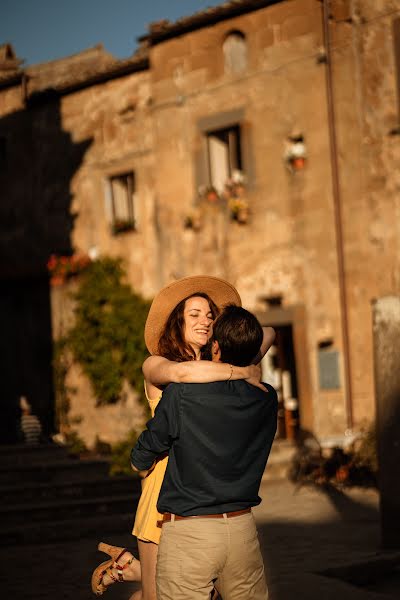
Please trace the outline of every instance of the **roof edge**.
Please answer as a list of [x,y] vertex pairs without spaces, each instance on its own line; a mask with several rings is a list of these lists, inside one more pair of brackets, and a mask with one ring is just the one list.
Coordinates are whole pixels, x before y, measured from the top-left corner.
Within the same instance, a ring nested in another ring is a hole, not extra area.
[[16,85],[20,84],[24,76],[24,72],[22,71],[21,71],[5,79],[0,79],[0,89],[4,89],[8,87],[12,87]]
[[232,18],[270,6],[281,2],[285,0],[252,0],[248,1],[238,0],[233,1],[220,5],[181,19],[173,23],[163,26],[157,31],[157,23],[155,23],[152,31],[151,24],[149,33],[138,38],[139,43],[145,41],[154,46],[164,41],[217,23]]
[[134,63],[126,64],[117,66],[112,69],[90,76],[86,79],[62,86],[58,87],[49,87],[28,94],[28,102],[35,102],[43,99],[52,98],[56,96],[62,96],[85,88],[130,74],[136,72],[144,71],[149,69],[149,60],[147,56]]

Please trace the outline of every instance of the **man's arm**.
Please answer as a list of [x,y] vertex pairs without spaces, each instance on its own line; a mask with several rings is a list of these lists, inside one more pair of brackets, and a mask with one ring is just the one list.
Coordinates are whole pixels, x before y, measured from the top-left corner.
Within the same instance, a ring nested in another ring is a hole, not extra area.
[[172,445],[174,440],[178,437],[180,424],[179,415],[179,401],[181,388],[177,385],[171,385],[164,391],[161,399],[156,409],[154,417],[147,424],[147,429],[143,431],[139,437],[137,442],[131,452],[131,463],[133,470],[138,471],[141,473],[150,469],[159,455],[169,451]]

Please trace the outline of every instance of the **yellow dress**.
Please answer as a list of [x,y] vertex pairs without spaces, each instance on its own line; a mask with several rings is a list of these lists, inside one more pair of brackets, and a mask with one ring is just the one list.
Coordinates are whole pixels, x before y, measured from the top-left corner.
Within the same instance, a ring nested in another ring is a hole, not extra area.
[[[152,542],[158,544],[160,539],[161,532],[161,528],[157,527],[157,520],[161,519],[162,515],[157,510],[157,503],[159,494],[164,477],[168,461],[168,456],[164,456],[156,462],[155,466],[148,476],[142,480],[142,489],[136,513],[135,521],[132,534],[140,540]],[[154,416],[155,409],[161,398],[162,392],[156,400],[150,400],[147,394],[146,385],[145,392],[151,411],[151,415]]]

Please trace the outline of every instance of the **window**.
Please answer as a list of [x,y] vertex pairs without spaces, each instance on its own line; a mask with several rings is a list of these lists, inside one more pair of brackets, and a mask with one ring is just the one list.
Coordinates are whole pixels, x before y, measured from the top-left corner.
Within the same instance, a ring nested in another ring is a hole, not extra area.
[[224,42],[223,47],[225,69],[225,73],[238,74],[244,72],[247,68],[247,45],[245,37],[243,33],[239,31],[231,31],[226,38]]
[[135,181],[134,172],[124,174],[116,175],[109,178],[110,189],[111,209],[111,218],[112,232],[116,234],[135,229],[134,199],[135,197]]
[[240,125],[235,125],[230,127],[207,133],[209,179],[210,183],[218,192],[222,191],[227,180],[232,176],[234,171],[238,170],[242,170],[240,131]]

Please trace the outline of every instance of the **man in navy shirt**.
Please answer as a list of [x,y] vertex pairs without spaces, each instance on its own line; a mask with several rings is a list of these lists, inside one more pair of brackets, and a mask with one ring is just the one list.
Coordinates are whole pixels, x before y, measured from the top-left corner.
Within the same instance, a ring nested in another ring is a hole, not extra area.
[[[234,381],[229,380],[205,384],[170,384],[165,390],[155,413],[132,451],[131,462],[136,470],[149,470],[159,454],[169,451],[169,462],[157,505],[159,512],[163,513],[162,532],[157,561],[157,597],[161,600],[208,600],[215,583],[224,600],[266,600],[268,596],[263,563],[251,508],[261,502],[258,492],[276,429],[277,411],[277,398],[275,390],[267,383],[262,390],[242,380]],[[249,364],[260,348],[263,330],[254,315],[239,306],[227,306],[215,321],[213,329],[213,359],[239,366]]]

